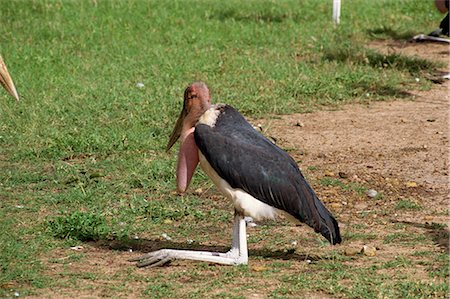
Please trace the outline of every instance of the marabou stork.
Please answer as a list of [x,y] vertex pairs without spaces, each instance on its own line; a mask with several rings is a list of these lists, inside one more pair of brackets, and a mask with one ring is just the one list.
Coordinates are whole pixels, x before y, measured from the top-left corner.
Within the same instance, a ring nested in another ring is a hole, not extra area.
[[181,137],[177,168],[177,190],[181,194],[186,191],[198,163],[222,193],[232,201],[235,211],[231,250],[226,253],[165,249],[158,250],[130,260],[137,261],[137,266],[158,266],[175,259],[189,259],[230,265],[247,264],[248,257],[245,216],[250,216],[256,219],[272,219],[281,214],[286,215],[288,219],[308,224],[317,232],[322,234],[332,245],[342,242],[337,221],[322,203],[307,182],[293,159],[284,151],[254,129],[239,112],[229,105],[221,104],[211,105],[209,89],[204,82],[194,82],[185,90],[183,107],[169,140],[167,150]]
[[15,98],[17,100],[19,100],[19,96],[17,92],[11,77],[4,62],[0,54],[0,84],[7,90],[9,94]]

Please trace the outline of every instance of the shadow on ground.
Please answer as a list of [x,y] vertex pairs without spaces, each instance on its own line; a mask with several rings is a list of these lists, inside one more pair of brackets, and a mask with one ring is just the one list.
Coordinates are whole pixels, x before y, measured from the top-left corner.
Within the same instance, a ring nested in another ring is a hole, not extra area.
[[396,40],[402,40],[407,41],[411,40],[411,38],[418,34],[422,33],[424,32],[416,33],[418,32],[408,31],[402,31],[396,30],[391,27],[387,26],[383,26],[381,27],[367,30],[367,33],[372,36],[377,37],[381,37],[379,36],[386,37]]
[[448,253],[450,248],[449,243],[450,232],[448,228],[443,225],[435,223],[424,223],[426,224],[421,223],[406,221],[402,221],[392,220],[393,223],[399,223],[411,226],[425,230],[427,234],[431,237],[434,243]]
[[412,74],[415,74],[424,71],[436,70],[438,66],[437,63],[421,58],[402,55],[396,53],[384,54],[372,49],[361,47],[355,47],[350,44],[346,43],[335,47],[329,48],[324,50],[324,54],[323,56],[325,60],[365,65],[369,65],[373,67],[402,70],[407,71]]
[[[133,250],[131,251],[141,253],[143,254],[162,249],[174,249],[199,251],[222,252],[227,252],[231,247],[196,244],[189,244],[178,242],[159,240],[141,239],[137,240],[133,239],[124,239],[122,240],[102,240],[94,242],[90,242],[89,244],[95,247],[104,249],[126,251]],[[312,262],[322,260],[331,259],[331,257],[326,256],[302,254],[298,254],[290,250],[277,250],[273,251],[265,249],[259,250],[249,250],[249,255],[253,257],[257,257],[265,259],[290,260],[303,261],[308,260]]]

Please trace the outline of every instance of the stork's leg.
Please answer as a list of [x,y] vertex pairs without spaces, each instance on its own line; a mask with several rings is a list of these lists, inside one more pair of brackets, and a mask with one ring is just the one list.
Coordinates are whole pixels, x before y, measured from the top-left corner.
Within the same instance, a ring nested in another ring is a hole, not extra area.
[[217,263],[228,265],[232,265],[247,264],[248,260],[248,255],[246,231],[246,224],[243,216],[236,212],[235,212],[233,228],[232,247],[229,251],[225,253],[202,251],[176,250],[177,249],[161,249],[130,260],[131,261],[136,261],[138,267],[143,267],[147,266],[154,267],[162,265],[172,260],[179,259],[185,259]]
[[232,236],[232,247],[227,254],[231,255],[241,262],[236,264],[247,264],[248,262],[247,234],[246,233],[246,225],[244,217],[236,211],[235,212]]

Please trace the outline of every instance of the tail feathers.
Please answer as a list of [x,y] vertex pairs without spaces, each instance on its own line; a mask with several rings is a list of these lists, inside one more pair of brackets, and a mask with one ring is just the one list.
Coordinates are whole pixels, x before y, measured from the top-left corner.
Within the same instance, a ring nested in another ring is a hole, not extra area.
[[342,241],[338,224],[336,220],[333,216],[319,199],[315,195],[314,202],[318,212],[319,220],[314,227],[316,232],[321,233],[332,245],[338,244]]

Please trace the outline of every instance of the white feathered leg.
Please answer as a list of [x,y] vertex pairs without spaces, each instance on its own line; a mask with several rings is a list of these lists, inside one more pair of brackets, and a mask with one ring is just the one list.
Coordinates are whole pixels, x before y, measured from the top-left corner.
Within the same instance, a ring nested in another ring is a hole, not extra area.
[[248,262],[247,235],[246,237],[246,224],[243,216],[236,212],[235,212],[233,228],[232,243],[232,247],[229,251],[225,253],[202,251],[176,250],[177,249],[161,249],[130,260],[137,262],[137,267],[146,267],[144,266],[154,267],[162,265],[172,260],[179,259],[184,259],[202,261],[230,265],[234,265],[247,264]]

